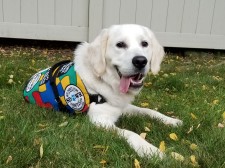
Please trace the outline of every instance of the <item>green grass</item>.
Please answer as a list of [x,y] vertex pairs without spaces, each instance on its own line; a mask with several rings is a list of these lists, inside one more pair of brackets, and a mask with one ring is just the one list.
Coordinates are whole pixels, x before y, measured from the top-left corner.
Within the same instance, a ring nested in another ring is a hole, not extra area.
[[[123,117],[118,121],[117,125],[123,128],[132,130],[139,134],[143,132],[146,126],[150,128],[150,132],[147,132],[146,140],[159,147],[160,142],[164,141],[166,145],[166,153],[168,157],[161,161],[156,159],[140,158],[128,145],[125,140],[119,137],[113,132],[107,132],[100,128],[93,126],[84,115],[72,117],[64,113],[56,112],[44,109],[25,103],[22,96],[22,92],[25,82],[36,72],[51,65],[60,60],[68,59],[72,59],[72,52],[71,48],[63,48],[59,49],[19,46],[10,46],[0,45],[0,147],[0,167],[52,167],[56,168],[69,167],[75,167],[79,168],[84,167],[93,168],[103,167],[102,160],[106,161],[105,167],[116,168],[129,168],[134,167],[134,159],[138,160],[142,168],[154,167],[158,168],[179,167],[186,168],[194,166],[190,159],[190,155],[195,155],[199,167],[206,168],[225,168],[225,133],[224,128],[218,128],[218,123],[225,124],[222,114],[225,112],[225,70],[224,66],[225,56],[223,52],[216,52],[212,53],[202,52],[186,52],[185,57],[180,56],[173,53],[168,54],[162,65],[162,71],[156,76],[149,75],[145,82],[150,85],[144,87],[141,93],[136,99],[134,103],[139,106],[143,103],[149,103],[148,107],[159,111],[165,114],[178,117],[184,121],[184,125],[177,128],[168,127],[159,122],[146,117],[137,116],[129,117]],[[176,160],[171,157],[171,152],[176,152],[185,157],[183,162]],[[175,133],[178,137],[178,141],[170,140],[169,133]],[[197,144],[197,149],[193,150],[189,148],[192,143]],[[60,123],[69,122],[65,127],[59,127]],[[43,144],[43,157],[40,156],[40,148]],[[13,77],[13,83],[8,83],[11,74]],[[193,129],[189,134],[188,131],[193,125]]]

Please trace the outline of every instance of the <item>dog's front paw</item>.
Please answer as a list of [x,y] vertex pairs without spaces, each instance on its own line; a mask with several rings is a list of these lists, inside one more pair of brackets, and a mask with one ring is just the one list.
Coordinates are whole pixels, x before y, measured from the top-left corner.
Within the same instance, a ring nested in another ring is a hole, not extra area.
[[169,118],[163,122],[167,125],[170,125],[174,127],[181,126],[183,123],[183,121],[178,119],[172,118]]

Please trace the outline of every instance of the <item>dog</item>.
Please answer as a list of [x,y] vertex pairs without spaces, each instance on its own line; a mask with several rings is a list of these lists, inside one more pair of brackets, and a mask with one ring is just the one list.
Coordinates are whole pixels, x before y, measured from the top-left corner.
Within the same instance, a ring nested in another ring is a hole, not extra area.
[[140,91],[143,85],[143,81],[150,70],[154,75],[159,72],[161,63],[164,56],[164,50],[157,40],[153,32],[149,28],[134,24],[126,24],[122,25],[114,25],[101,31],[99,35],[90,43],[85,42],[78,46],[74,53],[74,63],[76,64],[75,69],[81,77],[82,80],[87,90],[91,94],[96,94],[100,95],[105,99],[105,103],[91,103],[87,114],[91,122],[97,126],[103,127],[107,130],[115,130],[119,136],[124,137],[132,149],[133,148],[140,157],[146,157],[159,156],[161,159],[164,155],[159,149],[146,141],[137,134],[129,130],[119,128],[115,124],[119,117],[123,115],[147,115],[162,122],[167,125],[176,126],[182,125],[182,120],[177,119],[166,116],[154,110],[138,107],[131,104],[135,97]]

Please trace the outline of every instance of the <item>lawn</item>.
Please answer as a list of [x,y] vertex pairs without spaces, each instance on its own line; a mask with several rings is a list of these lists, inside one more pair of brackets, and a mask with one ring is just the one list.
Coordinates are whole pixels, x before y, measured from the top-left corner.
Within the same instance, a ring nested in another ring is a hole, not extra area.
[[[0,146],[0,167],[33,167],[37,168],[42,167],[50,168],[74,167],[79,168],[83,167],[94,168],[102,167],[119,168],[130,168],[134,167],[149,168],[169,168],[179,167],[186,168],[191,167],[214,168],[225,168],[225,131],[223,127],[225,123],[225,52],[219,51],[196,51],[184,50],[184,55],[179,52],[171,52],[167,49],[167,55],[164,60],[159,75],[154,76],[149,73],[145,81],[145,85],[142,91],[133,104],[150,108],[155,109],[167,115],[180,118],[184,122],[183,126],[175,128],[166,126],[159,122],[144,116],[122,117],[117,124],[118,126],[132,130],[139,134],[146,133],[146,140],[159,147],[166,153],[167,157],[161,161],[157,159],[141,158],[129,147],[125,140],[119,137],[113,132],[107,132],[89,123],[88,118],[84,115],[70,116],[65,113],[55,112],[41,108],[25,103],[22,95],[22,91],[26,82],[33,74],[42,69],[52,65],[60,60],[73,59],[73,45],[52,45],[52,43],[41,42],[28,44],[18,45],[21,41],[14,43],[0,43]],[[171,157],[173,152],[177,152],[177,158]]]

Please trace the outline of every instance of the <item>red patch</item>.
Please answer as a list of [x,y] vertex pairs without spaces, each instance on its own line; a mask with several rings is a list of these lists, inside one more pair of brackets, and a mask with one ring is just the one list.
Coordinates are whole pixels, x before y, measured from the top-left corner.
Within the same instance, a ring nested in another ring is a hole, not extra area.
[[33,96],[35,100],[37,105],[41,107],[48,108],[52,108],[52,105],[49,103],[44,103],[42,100],[39,92],[33,92],[32,95]]

